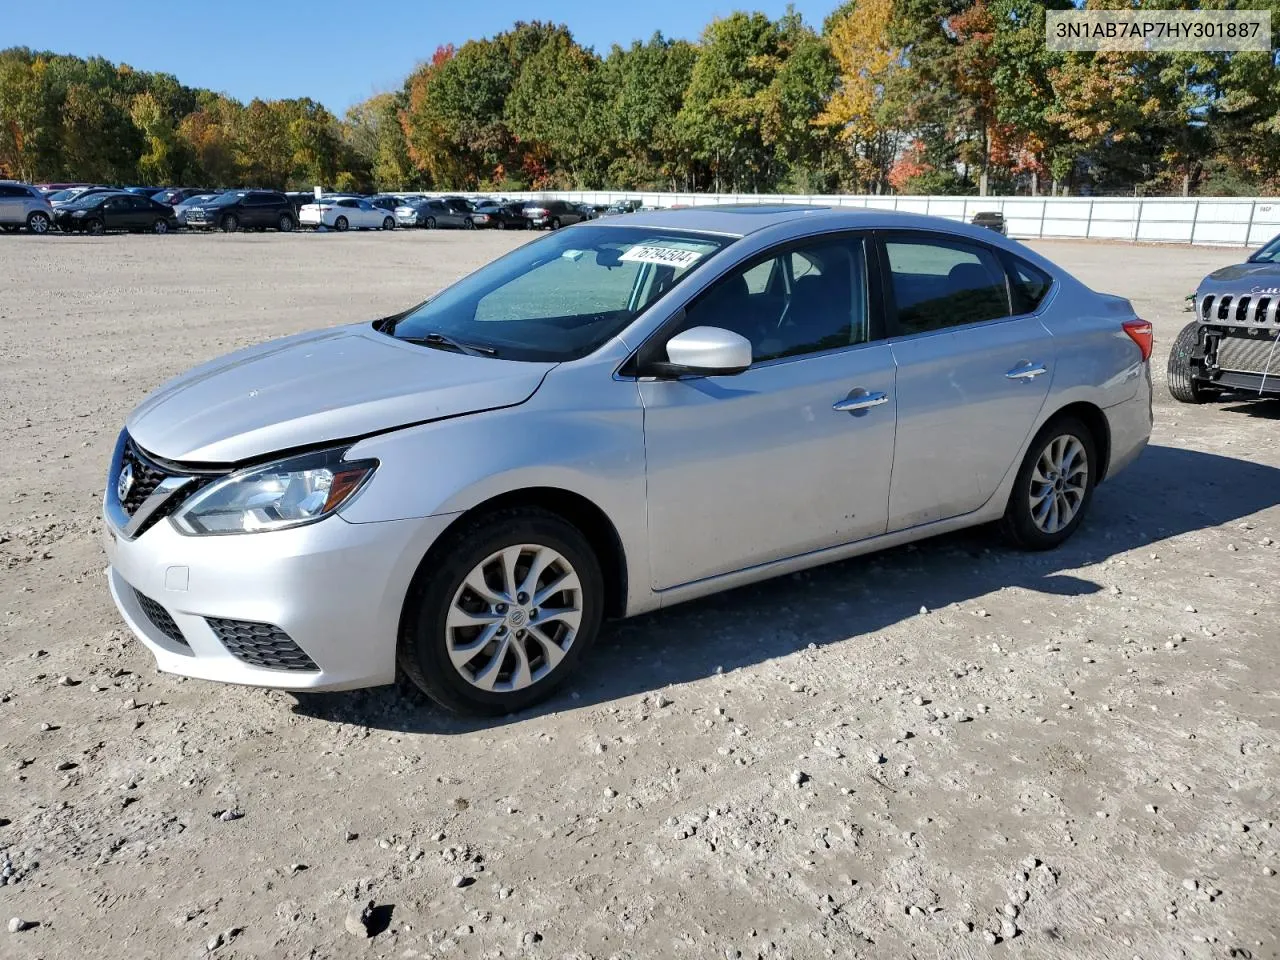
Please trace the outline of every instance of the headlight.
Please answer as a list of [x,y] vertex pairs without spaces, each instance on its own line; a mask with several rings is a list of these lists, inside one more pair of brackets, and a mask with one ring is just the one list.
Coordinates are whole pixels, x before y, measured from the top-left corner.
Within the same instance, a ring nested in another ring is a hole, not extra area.
[[314,522],[332,514],[359,490],[378,465],[376,460],[346,461],[342,459],[348,447],[308,454],[237,472],[217,481],[194,496],[172,517],[180,532],[193,535],[215,535],[266,532],[294,527]]
[[81,217],[85,216],[85,211],[81,210],[77,210],[72,213],[72,217]]

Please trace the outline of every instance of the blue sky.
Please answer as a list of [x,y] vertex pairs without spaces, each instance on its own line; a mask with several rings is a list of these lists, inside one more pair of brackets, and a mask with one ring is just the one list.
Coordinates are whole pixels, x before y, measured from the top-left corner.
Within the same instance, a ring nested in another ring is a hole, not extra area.
[[[601,0],[453,0],[375,0],[363,4],[349,0],[73,0],[13,0],[0,17],[0,46],[18,45],[83,56],[98,55],[142,69],[170,72],[188,85],[211,88],[241,99],[311,96],[337,112],[372,94],[398,88],[406,75],[441,44],[493,35],[520,19],[565,22],[580,42],[604,54],[612,43],[648,38],[657,29],[670,37],[696,39],[706,22],[737,9],[759,10],[775,18],[785,12],[786,0],[734,3],[727,0],[645,0],[636,4]],[[838,5],[838,0],[795,0],[796,9],[815,27]]]

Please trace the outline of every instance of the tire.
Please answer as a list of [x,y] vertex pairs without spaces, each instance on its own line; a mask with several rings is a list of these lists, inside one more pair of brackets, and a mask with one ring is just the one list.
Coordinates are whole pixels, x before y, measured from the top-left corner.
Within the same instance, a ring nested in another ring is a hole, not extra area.
[[553,218],[550,223],[550,229],[554,231],[560,229],[561,225],[561,221],[557,218]]
[[292,216],[288,214],[282,214],[277,221],[277,228],[279,232],[292,232],[295,228],[295,222]]
[[49,232],[52,224],[48,215],[41,211],[34,211],[27,217],[26,224],[27,228],[30,233],[43,236]]
[[[409,679],[433,700],[448,709],[461,713],[494,716],[520,710],[548,697],[572,671],[597,636],[603,613],[604,585],[599,561],[583,535],[572,524],[555,514],[538,508],[514,508],[482,515],[449,531],[424,559],[410,589],[401,618],[398,662]],[[488,584],[502,582],[504,565],[497,557],[508,548],[516,549],[516,584],[527,573],[537,551],[556,556],[538,578],[544,588],[567,568],[576,576],[578,586],[542,600],[572,604],[580,616],[575,630],[562,618],[536,620],[546,612],[533,608],[530,594],[517,594],[523,600],[499,608],[496,601],[515,591],[494,589]],[[467,656],[466,646],[486,631],[495,631],[486,645],[478,647],[457,667],[450,654]],[[475,625],[448,623],[450,612],[479,612],[484,619]],[[497,686],[512,685],[508,690],[481,689],[488,667]],[[465,582],[476,583],[476,570],[492,601],[484,599]],[[549,645],[558,640],[568,648],[555,647],[562,659],[549,665]],[[523,680],[518,676],[521,666],[529,671]],[[486,583],[486,571],[494,578]]]
[[385,231],[393,230],[396,226],[394,218],[388,216],[383,219],[382,228]]
[[434,217],[427,217],[424,223],[424,228],[430,230],[435,229],[436,223]]
[[106,231],[104,222],[101,219],[93,218],[86,221],[82,226],[82,230],[87,233],[96,236],[104,235]]
[[1211,399],[1216,394],[1211,388],[1207,388],[1195,378],[1196,367],[1192,355],[1198,342],[1199,325],[1197,321],[1186,325],[1179,333],[1172,346],[1167,369],[1167,380],[1170,393],[1175,400],[1184,403],[1198,404]]
[[468,230],[474,230],[475,226],[474,221],[470,218],[466,218],[464,222],[464,228]]
[[348,230],[349,226],[349,220],[344,216],[340,216],[335,220],[334,229],[340,232],[344,232]]
[[220,227],[223,232],[230,233],[237,232],[240,228],[240,223],[238,217],[233,214],[227,214],[220,220]]
[[152,225],[152,232],[158,235],[162,235],[169,232],[169,224],[163,219],[156,219]]
[[[1087,511],[1097,482],[1099,465],[1097,440],[1087,426],[1076,417],[1064,416],[1050,421],[1036,434],[1018,471],[1005,513],[1001,521],[1001,533],[1014,546],[1027,550],[1047,550],[1059,546],[1075,532]],[[1045,492],[1049,502],[1043,509],[1052,511],[1054,505],[1073,504],[1073,512],[1067,521],[1055,529],[1050,521],[1055,515],[1051,512],[1039,524],[1032,510],[1045,504],[1045,499],[1033,499],[1033,487],[1040,491],[1046,491],[1046,480],[1055,483]],[[1062,458],[1070,467],[1060,483],[1051,471],[1046,471],[1041,458],[1053,461],[1060,450],[1068,455]],[[1082,482],[1084,486],[1078,497],[1072,497],[1072,488]],[[1072,443],[1076,452],[1083,454],[1084,464],[1080,465],[1078,456],[1071,458]]]

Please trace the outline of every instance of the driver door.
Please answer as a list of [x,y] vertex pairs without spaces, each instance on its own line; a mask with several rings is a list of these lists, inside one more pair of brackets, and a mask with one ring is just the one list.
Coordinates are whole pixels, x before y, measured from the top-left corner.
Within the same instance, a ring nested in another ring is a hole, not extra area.
[[892,352],[882,338],[877,276],[871,268],[871,247],[861,235],[841,235],[789,244],[757,257],[715,283],[688,306],[683,320],[659,335],[664,341],[682,330],[699,326],[726,327],[752,342],[753,365],[740,375],[639,380],[644,409],[652,586],[660,590],[885,533],[896,423],[895,366]]

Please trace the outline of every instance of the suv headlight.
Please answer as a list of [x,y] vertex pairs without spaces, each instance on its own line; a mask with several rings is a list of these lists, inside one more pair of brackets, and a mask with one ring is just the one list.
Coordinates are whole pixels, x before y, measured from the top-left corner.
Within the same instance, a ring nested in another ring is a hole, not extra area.
[[357,493],[378,466],[378,460],[344,461],[347,447],[307,454],[236,472],[215,482],[192,497],[171,517],[179,530],[188,535],[219,535],[275,531],[315,522],[332,514]]

